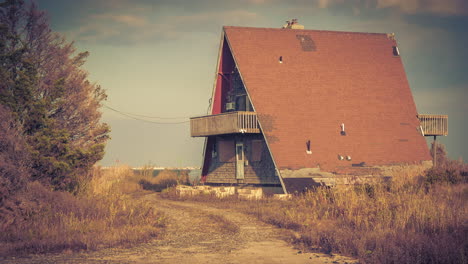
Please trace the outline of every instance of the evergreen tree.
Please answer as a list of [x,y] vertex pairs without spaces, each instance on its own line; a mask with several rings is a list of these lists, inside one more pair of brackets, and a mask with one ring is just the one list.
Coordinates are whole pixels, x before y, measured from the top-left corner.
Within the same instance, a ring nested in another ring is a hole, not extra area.
[[100,103],[107,98],[104,90],[87,80],[88,74],[81,67],[89,53],[85,52],[75,55],[75,48],[62,37],[51,31],[45,13],[38,10],[35,4],[26,6],[23,0],[8,0],[0,4],[0,104],[9,108],[22,128],[22,133],[25,139],[31,160],[31,168],[32,178],[52,185],[55,189],[77,191],[80,182],[92,166],[103,157],[105,144],[108,138],[109,126],[100,122],[101,115],[99,111]]
[[29,179],[29,162],[28,153],[25,146],[25,143],[21,136],[21,132],[10,111],[4,106],[0,105],[0,215],[2,215],[2,208],[6,200],[9,198],[19,190],[21,190]]

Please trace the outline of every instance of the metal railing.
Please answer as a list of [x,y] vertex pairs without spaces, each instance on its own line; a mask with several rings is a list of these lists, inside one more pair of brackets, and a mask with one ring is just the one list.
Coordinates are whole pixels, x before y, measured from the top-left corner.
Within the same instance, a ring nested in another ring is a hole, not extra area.
[[191,137],[202,137],[206,136],[226,134],[241,133],[260,133],[256,112],[236,111],[238,112],[230,112],[214,115],[204,116],[198,117],[194,117],[190,119],[191,127]]
[[426,136],[447,136],[448,134],[448,116],[446,115],[439,115],[423,114],[419,114],[418,117],[420,121],[423,135]]

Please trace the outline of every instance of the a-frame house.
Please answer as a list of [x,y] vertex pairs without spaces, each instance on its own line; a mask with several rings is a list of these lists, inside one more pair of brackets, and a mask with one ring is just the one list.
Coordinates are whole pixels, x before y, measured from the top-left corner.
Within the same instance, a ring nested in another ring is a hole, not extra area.
[[276,187],[285,192],[290,192],[312,184],[328,184],[341,176],[362,175],[385,176],[385,167],[397,165],[418,164],[427,164],[431,159],[397,45],[393,34],[362,33],[296,29],[301,27],[294,21],[280,29],[269,28],[223,27],[215,79],[209,115],[191,118],[191,135],[195,137],[206,137],[203,153],[202,182],[214,185],[252,185]]

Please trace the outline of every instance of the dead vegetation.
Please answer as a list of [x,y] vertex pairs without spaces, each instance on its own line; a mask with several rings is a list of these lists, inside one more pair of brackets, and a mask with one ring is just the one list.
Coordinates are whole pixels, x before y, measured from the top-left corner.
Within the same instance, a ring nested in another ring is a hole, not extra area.
[[144,190],[149,190],[159,192],[170,187],[173,187],[177,185],[189,185],[190,183],[189,178],[188,171],[171,170],[164,170],[157,174],[157,178],[152,176],[152,170],[143,170],[143,173],[135,178]]
[[[403,170],[390,182],[380,184],[319,188],[283,201],[269,198],[251,201],[239,200],[235,195],[219,199],[212,193],[190,197],[178,198],[174,188],[162,192],[162,197],[176,199],[189,199],[225,209],[240,211],[254,216],[262,221],[291,231],[291,241],[302,251],[318,249],[331,254],[336,253],[357,257],[364,263],[468,263],[468,244],[466,240],[468,233],[468,213],[466,203],[468,197],[467,170],[463,162],[441,161],[438,168],[423,172],[415,168]],[[74,195],[67,192],[53,191],[38,182],[29,182],[24,190],[19,191],[10,199],[4,201],[1,218],[0,256],[50,252],[92,250],[104,247],[129,246],[159,236],[168,220],[155,208],[155,204],[137,197],[146,190],[159,191],[167,187],[187,183],[187,174],[176,171],[163,171],[155,178],[150,168],[137,175],[127,166],[106,169],[95,168],[90,181],[81,183],[80,194]],[[213,214],[208,217],[227,234],[238,234],[240,226],[217,214]]]
[[98,168],[94,170],[92,180],[82,184],[82,192],[75,196],[67,192],[53,191],[37,182],[30,182],[24,190],[20,191],[3,207],[1,216],[0,251],[0,256],[17,255],[33,253],[57,252],[71,250],[76,251],[117,246],[127,246],[159,236],[162,231],[166,222],[165,217],[157,210],[156,205],[135,198],[132,194],[138,191],[143,191],[143,186],[137,182],[142,179],[135,178],[131,169],[126,166],[103,170]]
[[[454,183],[449,180],[434,181],[433,171],[424,172],[417,170],[402,170],[391,183],[327,188],[319,188],[286,201],[267,199],[252,201],[241,201],[234,197],[218,199],[213,195],[204,195],[188,198],[220,207],[235,209],[254,215],[261,220],[279,227],[293,230],[297,233],[291,238],[293,243],[304,250],[311,249],[319,249],[328,253],[338,253],[356,257],[365,263],[466,263],[468,259],[468,223],[468,218],[466,202],[468,195],[468,186],[463,172],[465,167],[462,162],[458,168],[460,174],[455,177],[462,179]],[[176,193],[172,191],[165,195],[175,197]],[[440,171],[451,171],[450,166]]]

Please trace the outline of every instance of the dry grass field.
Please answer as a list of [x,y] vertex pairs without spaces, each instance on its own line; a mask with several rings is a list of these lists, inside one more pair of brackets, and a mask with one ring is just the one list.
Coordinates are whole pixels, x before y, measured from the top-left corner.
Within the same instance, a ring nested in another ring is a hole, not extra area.
[[67,192],[53,191],[36,182],[29,183],[25,191],[17,194],[16,202],[9,205],[2,213],[0,240],[0,256],[19,255],[30,253],[60,252],[69,250],[76,251],[118,246],[130,246],[159,236],[166,223],[166,219],[157,209],[153,203],[139,199],[136,195],[143,191],[144,183],[159,187],[161,183],[165,186],[170,182],[171,172],[162,172],[162,177],[157,180],[151,176],[147,175],[135,176],[132,170],[128,167],[123,166],[107,169],[95,168],[91,181],[84,183],[82,191],[75,196]]
[[[217,227],[214,237],[225,236],[241,241],[239,234],[247,235],[241,215],[247,215],[286,231],[287,239],[301,252],[316,251],[353,257],[364,263],[468,263],[468,208],[466,202],[468,198],[467,167],[461,162],[448,162],[439,168],[426,171],[414,168],[401,170],[393,180],[387,183],[317,188],[295,196],[288,200],[277,200],[270,197],[259,200],[240,200],[236,195],[221,199],[211,195],[203,195],[188,197],[179,197],[174,185],[188,183],[187,174],[173,171],[162,171],[155,178],[149,168],[136,175],[129,167],[96,168],[90,181],[82,184],[83,188],[79,194],[74,196],[66,192],[52,191],[35,182],[29,183],[26,191],[20,193],[3,218],[0,236],[0,256],[18,256],[29,253],[72,252],[105,248],[130,247],[138,249],[142,242],[153,241],[149,250],[156,253],[145,258],[153,259],[168,253],[155,248],[165,243],[183,243],[187,234],[201,239],[193,242],[202,245],[209,242],[204,230],[192,225],[200,219]],[[173,259],[189,257],[169,247]],[[215,252],[207,249],[210,254],[216,254],[221,259],[229,259],[230,253]],[[191,223],[189,228],[181,233],[175,224]],[[174,240],[166,241],[167,230],[173,233]],[[140,255],[131,250],[126,253],[136,258]],[[234,226],[228,219],[237,214]],[[58,256],[65,262],[72,257]],[[162,190],[161,195],[153,198],[154,193]],[[232,256],[242,255],[237,250]],[[231,243],[236,250],[237,246]]]
[[[435,177],[433,171],[425,172],[417,169],[407,170],[402,169],[397,177],[390,183],[382,184],[351,186],[340,186],[332,188],[319,188],[286,201],[267,199],[252,201],[243,201],[234,197],[218,199],[210,195],[192,197],[188,199],[219,207],[234,209],[250,214],[267,223],[296,232],[290,241],[304,250],[318,249],[328,253],[337,253],[357,257],[362,263],[468,263],[468,211],[467,203],[468,195],[468,186],[465,176],[455,183],[450,181],[451,177]],[[174,190],[167,195],[180,199],[188,198],[178,198]]]

